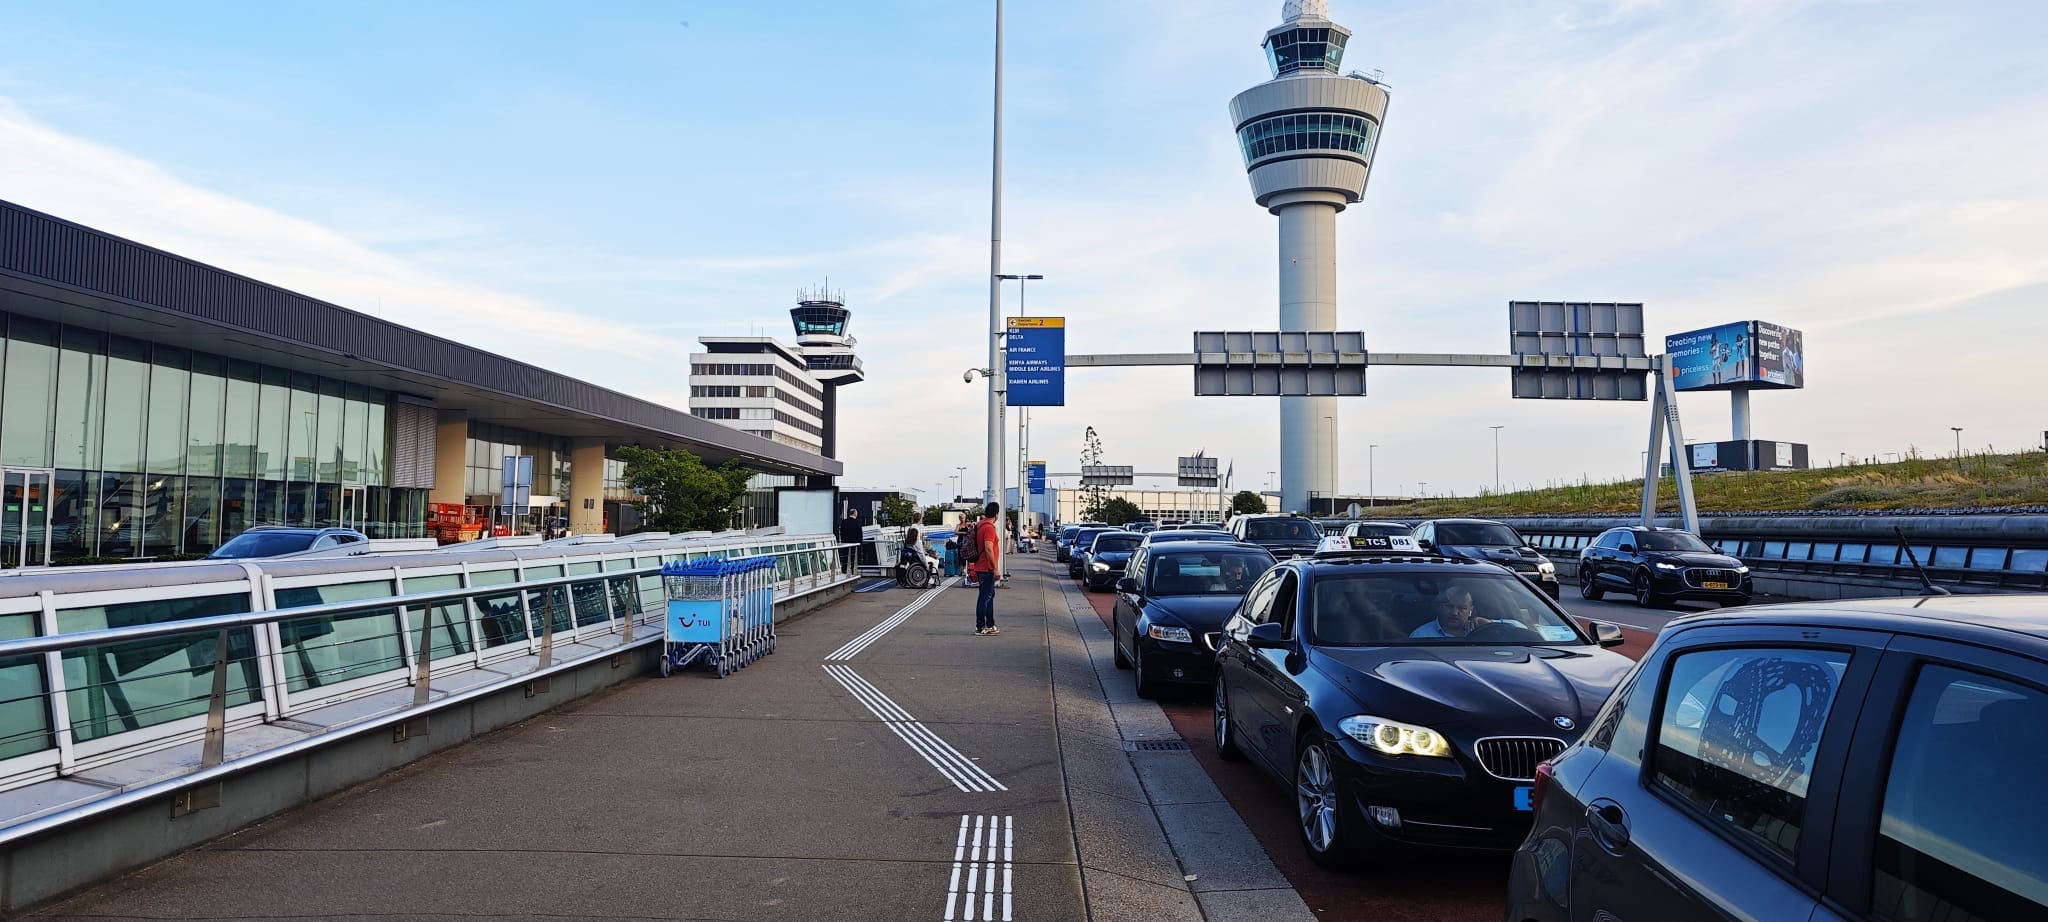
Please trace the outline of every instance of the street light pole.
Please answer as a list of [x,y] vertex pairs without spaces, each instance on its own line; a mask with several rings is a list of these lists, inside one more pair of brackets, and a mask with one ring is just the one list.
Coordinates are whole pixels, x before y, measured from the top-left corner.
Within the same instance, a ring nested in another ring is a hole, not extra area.
[[995,1],[994,94],[992,138],[991,218],[991,251],[988,317],[988,362],[987,457],[989,502],[996,506],[996,529],[1001,533],[1004,471],[1004,406],[1006,385],[1005,360],[1006,335],[1000,306],[1002,213],[1003,0]]
[[1960,434],[1963,430],[1962,427],[1950,427],[1955,434],[1955,445],[1956,445],[1954,457],[1957,470],[1961,470],[1960,455]]
[[1376,494],[1374,482],[1374,454],[1377,444],[1369,444],[1368,449],[1368,501],[1370,505],[1376,506]]
[[1505,426],[1499,425],[1488,427],[1493,430],[1494,440],[1494,491],[1497,496],[1502,492],[1501,487],[1499,453],[1499,432]]

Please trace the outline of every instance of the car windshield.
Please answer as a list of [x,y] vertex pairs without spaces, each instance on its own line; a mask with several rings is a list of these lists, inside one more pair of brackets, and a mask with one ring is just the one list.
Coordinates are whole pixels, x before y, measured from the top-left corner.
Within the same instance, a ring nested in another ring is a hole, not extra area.
[[1584,644],[1590,642],[1549,605],[1541,593],[1520,579],[1502,574],[1381,571],[1320,575],[1314,582],[1309,614],[1311,636],[1316,643],[1339,646],[1453,644],[1524,645],[1547,644]]
[[1079,531],[1078,527],[1069,526],[1061,529],[1059,537],[1063,541],[1073,538]]
[[1320,529],[1313,523],[1303,519],[1282,518],[1254,520],[1246,523],[1245,536],[1248,540],[1286,540],[1316,542],[1322,538]]
[[1382,537],[1399,536],[1407,536],[1411,534],[1411,530],[1406,526],[1395,523],[1361,523],[1353,526],[1353,534],[1360,536]]
[[1092,552],[1096,553],[1113,552],[1128,552],[1134,550],[1142,539],[1139,535],[1104,534],[1098,537],[1092,547]]
[[1177,550],[1155,555],[1148,569],[1146,591],[1147,596],[1242,595],[1259,576],[1275,564],[1271,555],[1252,549]]
[[210,554],[210,558],[225,559],[261,558],[298,552],[308,549],[318,535],[314,533],[245,532],[231,540]]
[[1109,529],[1084,529],[1076,534],[1072,545],[1077,551],[1089,549],[1096,538]]
[[1525,543],[1509,526],[1496,523],[1439,523],[1436,527],[1435,544],[1449,546],[1519,547]]
[[1636,541],[1640,549],[1697,552],[1714,552],[1713,548],[1691,533],[1678,531],[1648,531],[1635,533]]

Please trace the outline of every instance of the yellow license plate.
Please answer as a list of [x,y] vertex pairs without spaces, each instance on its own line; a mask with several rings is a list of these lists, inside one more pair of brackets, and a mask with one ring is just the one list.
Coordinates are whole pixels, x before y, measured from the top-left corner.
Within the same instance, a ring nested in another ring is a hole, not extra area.
[[1710,590],[1726,590],[1730,586],[1725,582],[1708,581],[1703,583],[1703,588]]

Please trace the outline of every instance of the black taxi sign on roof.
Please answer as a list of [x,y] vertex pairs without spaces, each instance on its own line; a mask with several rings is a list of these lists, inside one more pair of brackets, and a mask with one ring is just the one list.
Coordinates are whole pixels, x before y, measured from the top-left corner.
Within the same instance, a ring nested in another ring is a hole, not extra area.
[[1349,536],[1331,536],[1324,539],[1316,552],[1318,556],[1335,555],[1379,554],[1384,555],[1409,554],[1421,554],[1421,550],[1415,539],[1410,536],[1353,535]]

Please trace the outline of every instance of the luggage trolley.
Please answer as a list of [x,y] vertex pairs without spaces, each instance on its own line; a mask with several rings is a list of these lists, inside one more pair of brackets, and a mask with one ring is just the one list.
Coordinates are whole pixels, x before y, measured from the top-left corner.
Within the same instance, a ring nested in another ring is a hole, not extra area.
[[721,678],[776,650],[773,613],[775,557],[712,559],[666,563],[661,570],[668,603],[665,644],[658,667],[664,677],[701,660]]

